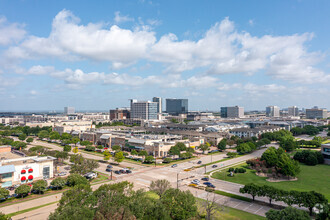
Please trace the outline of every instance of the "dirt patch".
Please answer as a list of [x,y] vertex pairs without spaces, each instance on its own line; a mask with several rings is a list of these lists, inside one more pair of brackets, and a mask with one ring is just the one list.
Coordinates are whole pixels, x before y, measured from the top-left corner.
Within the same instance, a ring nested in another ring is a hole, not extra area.
[[266,181],[271,182],[275,182],[290,181],[297,181],[298,179],[299,178],[295,178],[289,177],[291,178],[285,177],[280,177],[274,178],[269,175],[270,174],[264,173],[256,173],[257,176],[264,177],[269,177],[266,180]]

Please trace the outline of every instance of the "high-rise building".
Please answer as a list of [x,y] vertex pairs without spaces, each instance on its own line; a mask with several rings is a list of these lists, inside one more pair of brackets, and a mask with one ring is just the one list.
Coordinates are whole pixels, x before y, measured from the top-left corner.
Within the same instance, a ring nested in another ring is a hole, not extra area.
[[318,119],[327,118],[327,115],[328,113],[326,109],[313,108],[311,109],[306,109],[306,118],[311,119]]
[[188,99],[166,99],[166,112],[172,115],[187,114],[188,112]]
[[64,107],[64,114],[68,114],[66,115],[70,114],[74,114],[75,112],[75,108],[73,107]]
[[266,107],[266,116],[271,117],[279,117],[280,115],[280,108],[277,106],[270,106]]
[[119,120],[124,119],[129,119],[130,117],[130,110],[126,108],[116,108],[118,109],[110,110],[110,120],[115,120],[115,119]]
[[299,110],[297,106],[291,106],[293,107],[288,107],[288,116],[299,116]]
[[242,107],[236,106],[232,106],[234,107],[221,107],[220,112],[222,118],[243,118],[244,116],[244,108]]
[[137,101],[136,99],[132,99],[131,102],[131,118],[136,119],[155,120],[159,119],[158,118],[157,108],[158,104],[157,102],[145,101]]
[[158,103],[157,108],[157,113],[162,113],[162,98],[160,97],[153,97],[152,101]]

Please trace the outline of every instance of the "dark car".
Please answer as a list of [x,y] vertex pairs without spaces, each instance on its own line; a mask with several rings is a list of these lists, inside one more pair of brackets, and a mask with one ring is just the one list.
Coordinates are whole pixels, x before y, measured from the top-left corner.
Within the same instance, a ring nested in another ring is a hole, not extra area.
[[201,180],[205,181],[209,181],[209,178],[207,177],[202,178]]
[[2,202],[6,200],[6,197],[2,197],[4,198],[0,198],[0,202]]
[[209,182],[204,182],[203,184],[208,186],[213,184]]
[[177,164],[174,164],[171,166],[172,168],[177,167]]
[[110,168],[106,168],[106,172],[111,172],[112,170]]
[[115,174],[120,174],[122,173],[118,170],[114,171]]
[[122,169],[118,171],[121,173],[126,173],[126,170]]
[[130,170],[126,170],[127,175],[128,174],[133,172]]
[[111,165],[107,165],[107,168],[113,168],[113,166]]
[[209,186],[207,187],[216,188],[213,184],[209,184],[211,185],[207,185]]
[[219,167],[217,165],[213,165],[212,168],[214,168]]
[[203,161],[198,161],[197,164],[201,164],[202,162]]

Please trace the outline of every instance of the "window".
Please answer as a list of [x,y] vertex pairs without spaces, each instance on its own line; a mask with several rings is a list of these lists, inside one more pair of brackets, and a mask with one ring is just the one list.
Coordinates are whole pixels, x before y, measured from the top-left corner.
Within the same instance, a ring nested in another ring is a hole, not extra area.
[[43,177],[44,179],[48,179],[50,176],[50,167],[49,166],[45,166],[44,168],[43,166]]
[[323,148],[323,152],[325,152],[330,153],[330,148]]
[[12,173],[6,173],[1,175],[4,180],[4,178],[8,178],[12,177]]

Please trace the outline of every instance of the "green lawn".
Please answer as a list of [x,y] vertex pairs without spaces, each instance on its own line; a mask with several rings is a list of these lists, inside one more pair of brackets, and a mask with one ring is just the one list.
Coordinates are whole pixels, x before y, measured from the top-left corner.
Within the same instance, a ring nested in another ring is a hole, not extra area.
[[[280,189],[286,190],[309,191],[313,190],[317,192],[321,193],[326,196],[327,199],[330,200],[330,165],[323,165],[309,166],[300,164],[301,170],[297,181],[285,181],[281,182],[273,183],[266,181],[266,177],[260,177],[256,175],[254,170],[247,169],[247,172],[243,174],[237,174],[233,177],[228,177],[227,174],[228,174],[227,169],[223,171],[214,173],[211,177],[232,182],[242,184],[254,183],[258,185],[270,185]],[[247,166],[243,164],[236,167],[242,167]]]

